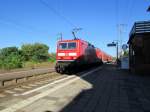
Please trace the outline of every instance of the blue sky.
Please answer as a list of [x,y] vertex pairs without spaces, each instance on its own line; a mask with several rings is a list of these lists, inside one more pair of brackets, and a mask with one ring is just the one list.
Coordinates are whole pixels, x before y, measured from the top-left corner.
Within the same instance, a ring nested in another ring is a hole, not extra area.
[[[107,43],[111,42],[120,38],[118,32],[118,28],[119,24],[124,24],[124,26],[120,27],[122,30],[121,36],[123,43],[127,43],[129,33],[132,26],[135,21],[148,20],[150,19],[150,13],[146,12],[146,10],[150,4],[150,0],[42,0],[45,2],[51,7],[56,10],[59,14],[63,16],[70,21],[77,27],[84,28],[76,34],[80,38],[88,41],[95,45],[96,47],[100,48],[109,54],[115,56],[116,52],[115,53],[115,48],[107,48]],[[43,4],[42,4],[40,0],[0,0],[0,48],[11,46],[15,46],[19,47],[25,43],[32,43],[39,42],[47,44],[50,48],[49,52],[55,52],[56,48],[56,44],[58,36],[58,33],[62,32],[64,39],[73,39],[71,32],[74,27],[67,22],[62,17],[58,16],[55,12],[51,10]]]

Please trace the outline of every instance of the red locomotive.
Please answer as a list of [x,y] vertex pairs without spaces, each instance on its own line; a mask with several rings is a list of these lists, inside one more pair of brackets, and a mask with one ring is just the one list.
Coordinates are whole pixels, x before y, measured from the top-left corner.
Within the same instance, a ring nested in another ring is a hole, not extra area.
[[73,69],[77,69],[83,66],[93,65],[98,64],[102,64],[103,62],[107,62],[112,60],[112,57],[108,55],[99,49],[94,47],[93,45],[83,40],[79,39],[75,39],[71,40],[64,40],[58,41],[57,46],[57,51],[56,56],[57,62],[55,68],[58,73],[63,73],[67,71],[69,71]]

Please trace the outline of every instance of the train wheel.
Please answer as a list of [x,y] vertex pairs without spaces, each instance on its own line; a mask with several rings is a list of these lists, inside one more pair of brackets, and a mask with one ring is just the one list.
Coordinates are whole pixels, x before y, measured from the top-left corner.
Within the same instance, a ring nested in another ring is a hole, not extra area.
[[56,72],[59,73],[60,69],[59,71],[59,66],[58,66],[56,67],[55,68]]
[[63,74],[65,70],[66,69],[62,66],[60,66],[60,68],[59,73]]
[[61,70],[60,65],[56,65],[55,69],[57,73],[60,73]]
[[63,70],[61,68],[59,73],[63,74]]
[[72,69],[70,66],[66,68],[66,70],[67,74],[71,75],[73,71],[71,71]]

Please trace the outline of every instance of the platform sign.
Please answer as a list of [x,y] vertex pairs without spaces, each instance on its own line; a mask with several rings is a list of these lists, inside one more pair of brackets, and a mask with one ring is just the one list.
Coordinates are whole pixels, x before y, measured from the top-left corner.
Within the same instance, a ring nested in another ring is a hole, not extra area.
[[110,43],[106,45],[109,47],[113,47],[117,45],[114,43]]
[[128,47],[128,45],[127,44],[123,44],[122,47],[123,51],[125,51]]

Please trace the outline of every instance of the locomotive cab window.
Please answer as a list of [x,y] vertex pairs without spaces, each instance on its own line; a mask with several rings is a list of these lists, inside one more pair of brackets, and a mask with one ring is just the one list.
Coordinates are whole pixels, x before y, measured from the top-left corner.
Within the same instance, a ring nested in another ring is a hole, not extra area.
[[60,43],[59,45],[59,49],[76,49],[76,42],[71,42],[67,43]]
[[60,43],[59,45],[59,49],[67,49],[67,43]]
[[76,43],[74,42],[70,42],[72,43],[68,43],[68,49],[75,49],[76,47]]

